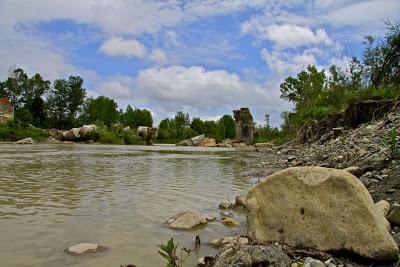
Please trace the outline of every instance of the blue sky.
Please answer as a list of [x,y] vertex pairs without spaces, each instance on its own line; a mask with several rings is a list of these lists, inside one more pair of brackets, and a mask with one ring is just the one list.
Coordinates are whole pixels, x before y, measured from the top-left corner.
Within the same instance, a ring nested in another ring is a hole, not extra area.
[[249,106],[257,121],[262,122],[265,114],[271,114],[271,120],[274,125],[280,124],[280,112],[291,109],[291,105],[279,99],[279,84],[289,75],[294,75],[310,64],[325,68],[333,63],[346,68],[350,56],[359,56],[363,48],[362,40],[365,35],[382,36],[385,32],[384,20],[396,21],[400,16],[400,0],[370,0],[358,1],[336,0],[289,0],[285,1],[269,0],[180,0],[151,1],[139,0],[69,0],[0,0],[0,78],[4,79],[12,66],[23,67],[30,75],[39,72],[49,79],[66,78],[70,75],[78,75],[84,78],[87,91],[90,96],[106,95],[116,100],[123,110],[128,105],[151,110],[156,122],[165,117],[172,116],[179,110],[204,119],[214,119],[242,106]]

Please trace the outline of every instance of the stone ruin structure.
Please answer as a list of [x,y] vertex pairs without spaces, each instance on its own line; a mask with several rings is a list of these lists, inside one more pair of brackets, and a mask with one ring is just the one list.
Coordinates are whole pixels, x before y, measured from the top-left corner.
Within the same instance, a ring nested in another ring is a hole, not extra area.
[[251,114],[249,108],[245,107],[244,107],[239,110],[235,110],[233,111],[235,122],[236,139],[240,141],[248,142],[252,142],[255,133],[255,129],[252,115]]
[[0,98],[0,124],[5,123],[8,121],[13,119],[14,117],[14,107],[7,97],[3,97],[5,98]]

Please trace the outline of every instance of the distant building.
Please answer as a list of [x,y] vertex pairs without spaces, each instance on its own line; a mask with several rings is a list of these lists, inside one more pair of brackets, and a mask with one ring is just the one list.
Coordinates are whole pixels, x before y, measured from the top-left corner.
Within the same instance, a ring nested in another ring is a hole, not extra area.
[[252,115],[247,107],[244,107],[239,110],[235,110],[233,111],[235,122],[236,139],[248,142],[252,141],[254,136],[255,130],[253,119]]
[[14,117],[14,106],[9,100],[7,97],[3,97],[5,98],[0,98],[0,124],[5,123],[8,121],[13,119]]

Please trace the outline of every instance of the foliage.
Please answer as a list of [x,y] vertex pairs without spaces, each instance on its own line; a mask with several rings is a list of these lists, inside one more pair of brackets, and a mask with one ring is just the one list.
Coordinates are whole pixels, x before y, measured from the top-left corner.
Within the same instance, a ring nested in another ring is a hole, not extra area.
[[289,77],[280,85],[281,89],[281,98],[289,101],[294,104],[294,112],[283,114],[284,122],[282,126],[282,132],[287,134],[291,133],[294,134],[304,123],[314,120],[321,120],[331,113],[340,111],[344,109],[351,103],[362,100],[371,99],[395,99],[400,97],[400,90],[399,86],[400,78],[400,28],[399,24],[393,25],[388,22],[387,25],[388,32],[383,40],[376,42],[375,38],[368,36],[366,46],[361,63],[357,58],[353,57],[349,63],[348,69],[344,70],[334,65],[329,68],[327,76],[324,69],[318,71],[315,66],[308,66],[306,70],[301,71],[295,78]]
[[22,122],[16,119],[10,121],[5,124],[0,124],[0,141],[4,141],[13,142],[29,137],[33,138],[34,140],[39,141],[46,139],[48,135],[47,131],[45,130],[34,127],[32,125]]
[[86,100],[83,106],[83,111],[81,115],[81,121],[87,124],[91,124],[97,121],[102,121],[106,125],[110,127],[113,124],[118,120],[119,114],[117,109],[118,107],[117,103],[113,100],[104,96],[100,96],[94,99],[90,98]]
[[102,121],[97,121],[96,124],[98,126],[99,130],[99,137],[98,141],[101,143],[106,144],[124,144],[131,145],[142,144],[144,143],[141,138],[136,136],[136,132],[134,130],[130,129],[124,129],[122,125],[118,124],[114,124],[113,126],[109,127],[108,127],[101,122]]
[[[166,245],[161,244],[157,246],[162,250],[158,250],[158,253],[167,261],[165,266],[168,267],[183,267],[184,262],[186,258],[189,254],[190,253],[185,250],[181,249],[181,251],[180,256],[177,255],[177,251],[179,244],[179,243],[175,245],[173,239],[172,237],[167,243]],[[187,253],[186,257],[183,256],[183,252],[184,250],[186,254]]]
[[234,138],[235,134],[235,122],[231,115],[225,115],[217,121],[208,120],[204,121],[199,118],[193,118],[191,121],[189,115],[179,111],[174,118],[170,119],[167,118],[161,121],[159,125],[158,139],[160,142],[175,143],[185,139],[191,138],[195,136],[203,134],[208,137],[216,139],[217,142],[220,142],[225,139],[230,138]]
[[77,113],[81,110],[84,100],[86,93],[86,89],[82,88],[83,80],[78,76],[70,76],[68,80],[62,79],[55,80],[52,90],[50,92],[47,104],[47,107],[51,123],[51,124],[57,128],[70,128],[76,124],[76,117]]
[[363,54],[364,69],[370,85],[374,87],[378,87],[384,85],[393,85],[399,88],[400,80],[400,24],[391,24],[390,22],[386,22],[387,29],[387,33],[384,39],[379,42],[377,42],[375,38],[371,36],[366,36],[366,42],[367,46]]
[[125,112],[121,115],[123,124],[132,128],[136,128],[140,126],[143,126],[152,127],[153,123],[152,115],[151,115],[150,111],[149,111],[145,109],[136,109],[138,108],[132,109],[131,105],[128,105]]
[[388,142],[385,140],[383,140],[384,145],[386,145],[390,150],[392,159],[393,158],[399,158],[400,156],[400,136],[399,136],[397,131],[396,128],[392,128],[390,132],[389,138],[389,142]]

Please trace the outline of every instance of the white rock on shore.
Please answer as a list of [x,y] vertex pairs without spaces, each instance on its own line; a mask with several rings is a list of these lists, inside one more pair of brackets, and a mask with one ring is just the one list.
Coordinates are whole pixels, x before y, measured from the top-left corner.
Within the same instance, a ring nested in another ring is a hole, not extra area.
[[28,138],[23,139],[16,142],[16,144],[34,144],[34,140],[32,138],[28,137]]

